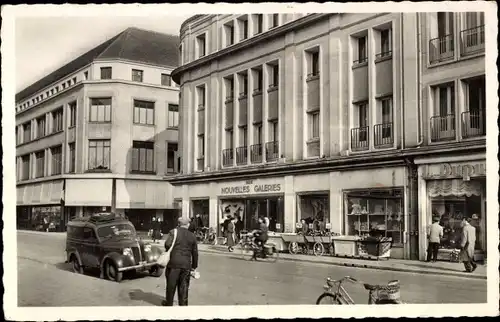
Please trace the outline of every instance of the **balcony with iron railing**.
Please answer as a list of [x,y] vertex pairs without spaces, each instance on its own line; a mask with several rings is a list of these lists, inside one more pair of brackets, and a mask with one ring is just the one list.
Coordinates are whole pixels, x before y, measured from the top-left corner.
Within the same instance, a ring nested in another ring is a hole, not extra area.
[[374,127],[374,146],[377,148],[385,147],[389,147],[393,145],[394,141],[393,128],[393,123],[383,123],[381,124],[376,124]]
[[454,34],[450,34],[437,38],[431,39],[429,42],[429,57],[431,65],[432,64],[454,59]]
[[262,161],[262,144],[255,144],[250,146],[250,153],[251,163],[261,163]]
[[236,164],[239,165],[243,165],[247,164],[248,158],[248,148],[247,146],[243,146],[241,147],[237,147],[236,150]]
[[462,138],[468,138],[477,137],[486,135],[486,123],[485,110],[474,110],[465,112],[461,113],[462,119]]
[[485,51],[485,26],[483,25],[461,31],[461,56],[472,55],[481,52]]
[[266,161],[274,161],[278,159],[279,157],[279,142],[277,141],[273,141],[271,142],[267,142],[266,145]]
[[363,126],[365,127],[353,128],[351,130],[351,150],[356,151],[366,150],[369,149],[369,127],[367,126]]
[[224,167],[228,167],[233,166],[234,158],[234,150],[231,148],[227,149],[222,150],[222,164]]
[[447,141],[456,139],[455,120],[455,114],[448,114],[450,115],[439,116],[435,116],[431,117],[430,121],[431,129],[431,142]]
[[378,61],[386,59],[392,58],[392,51],[390,50],[384,50],[379,53],[375,55],[375,56],[376,61]]

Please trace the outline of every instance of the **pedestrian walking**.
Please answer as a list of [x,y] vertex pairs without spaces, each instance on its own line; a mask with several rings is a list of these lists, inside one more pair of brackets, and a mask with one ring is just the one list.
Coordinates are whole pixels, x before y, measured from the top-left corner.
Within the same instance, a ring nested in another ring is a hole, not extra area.
[[238,216],[240,215],[236,216],[235,226],[235,230],[236,242],[240,242],[239,241],[241,238],[241,231],[243,230],[244,226],[243,222],[240,216]]
[[179,218],[178,221],[179,226],[176,228],[177,232],[177,236],[174,245],[174,230],[170,230],[165,242],[165,248],[167,252],[172,246],[169,263],[166,268],[166,299],[162,303],[163,306],[173,306],[173,300],[177,289],[179,306],[188,306],[188,295],[191,273],[196,271],[198,264],[198,251],[196,238],[194,234],[188,230],[190,222],[190,220],[185,218]]
[[233,252],[235,244],[235,218],[230,218],[230,220],[227,226],[226,235],[227,240],[227,244],[229,252]]
[[433,216],[433,223],[428,227],[428,231],[427,235],[429,244],[427,251],[427,262],[431,261],[436,262],[439,248],[441,240],[444,234],[443,227],[439,223],[439,218]]
[[227,233],[228,225],[230,221],[231,216],[228,214],[226,217],[226,218],[223,223],[222,230],[223,236],[225,237],[224,240],[223,244],[227,244]]
[[195,233],[196,231],[196,223],[193,216],[191,215],[189,220],[190,220],[189,226],[188,229],[190,232]]
[[464,218],[461,223],[462,229],[461,248],[460,255],[460,259],[464,264],[466,272],[472,272],[476,270],[477,266],[474,260],[474,253],[476,238],[476,228],[470,224],[471,218]]

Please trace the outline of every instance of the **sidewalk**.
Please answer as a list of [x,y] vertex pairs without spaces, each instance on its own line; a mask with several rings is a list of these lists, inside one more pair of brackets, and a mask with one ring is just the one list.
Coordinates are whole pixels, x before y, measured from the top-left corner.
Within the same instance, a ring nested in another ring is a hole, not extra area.
[[[397,271],[420,274],[428,274],[460,277],[486,280],[487,276],[486,265],[478,265],[476,271],[472,273],[463,272],[464,268],[462,263],[456,263],[440,261],[435,263],[429,263],[420,261],[395,259],[381,260],[369,260],[328,256],[324,256],[318,257],[310,255],[294,255],[286,253],[279,253],[279,260],[302,262],[316,263],[339,266]],[[236,248],[234,253],[228,253],[227,247],[219,245],[215,246],[203,244],[199,244],[198,247],[201,252],[212,253],[224,255],[239,256],[239,249]],[[18,230],[18,232],[33,234],[37,234],[58,237],[65,237],[67,233],[61,233],[53,232],[49,233],[45,232]],[[155,244],[163,247],[164,240],[155,242]],[[142,238],[143,241],[151,242],[153,241],[147,238]]]

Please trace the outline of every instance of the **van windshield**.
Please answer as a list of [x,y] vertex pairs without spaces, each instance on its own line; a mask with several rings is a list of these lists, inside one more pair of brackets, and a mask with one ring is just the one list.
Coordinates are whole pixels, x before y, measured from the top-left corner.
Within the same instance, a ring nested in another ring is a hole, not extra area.
[[131,224],[114,224],[116,225],[105,226],[100,228],[99,227],[97,231],[100,238],[111,238],[115,237],[124,238],[134,238],[136,234],[135,229]]

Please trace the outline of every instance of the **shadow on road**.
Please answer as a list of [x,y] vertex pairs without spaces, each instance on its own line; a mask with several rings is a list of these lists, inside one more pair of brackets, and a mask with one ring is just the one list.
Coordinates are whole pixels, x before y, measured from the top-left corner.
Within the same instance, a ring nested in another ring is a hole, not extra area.
[[163,297],[154,293],[150,292],[145,292],[139,289],[134,289],[129,292],[129,298],[134,301],[143,301],[156,306],[160,306],[162,305]]
[[[149,276],[149,274],[144,272],[140,272],[128,271],[129,272],[124,272],[123,279],[123,281],[130,280],[135,280],[145,278]],[[96,268],[88,268],[84,270],[84,275],[87,276],[95,278],[100,278],[100,270]],[[55,264],[55,267],[63,271],[74,273],[71,263],[68,263],[63,262]],[[112,282],[106,279],[104,279],[110,282]]]

